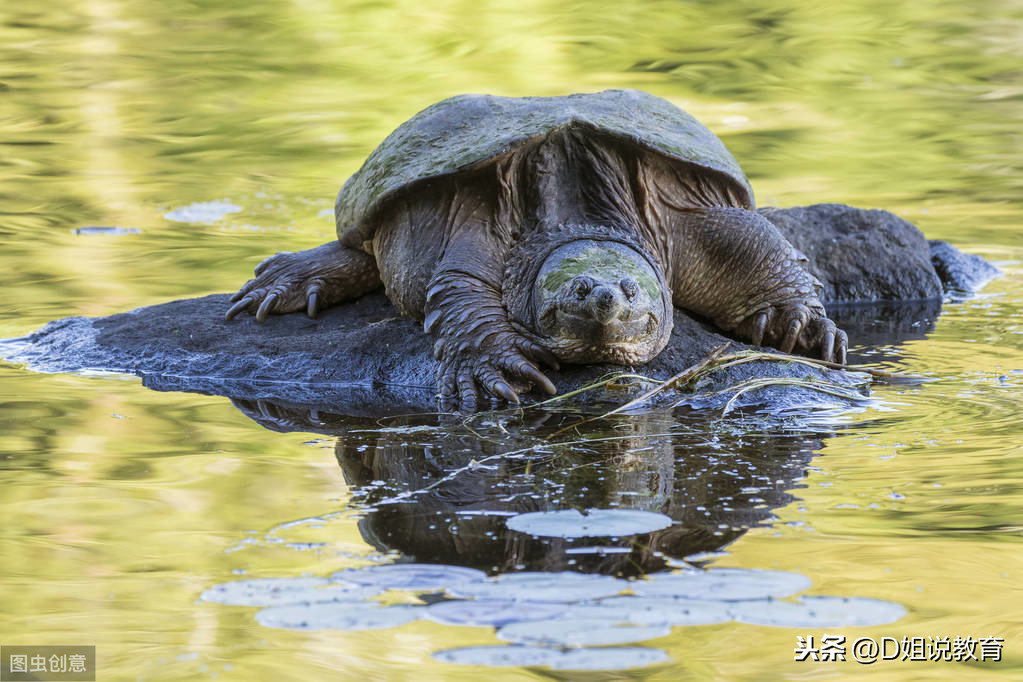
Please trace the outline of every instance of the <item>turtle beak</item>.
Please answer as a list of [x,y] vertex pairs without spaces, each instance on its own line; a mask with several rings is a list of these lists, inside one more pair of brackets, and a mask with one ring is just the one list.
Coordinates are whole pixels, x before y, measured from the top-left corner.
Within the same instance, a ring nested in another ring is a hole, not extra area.
[[588,307],[594,320],[605,325],[619,318],[626,308],[626,302],[622,293],[607,285],[600,285],[593,289],[587,297]]

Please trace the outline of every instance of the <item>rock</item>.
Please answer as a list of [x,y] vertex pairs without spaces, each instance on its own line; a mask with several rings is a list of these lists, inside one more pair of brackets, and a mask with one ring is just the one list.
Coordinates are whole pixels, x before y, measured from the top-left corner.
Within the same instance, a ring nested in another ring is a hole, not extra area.
[[999,275],[1000,271],[981,257],[973,254],[966,254],[944,241],[932,240],[929,244],[932,263],[946,290],[952,292],[971,292],[976,290]]
[[761,213],[777,226],[786,238],[809,258],[808,269],[825,285],[823,300],[844,302],[941,298],[943,292],[942,283],[931,262],[931,252],[926,238],[915,226],[887,211],[861,209],[838,204],[818,204],[810,206],[781,209],[760,209]]
[[[376,293],[323,312],[317,321],[301,315],[272,316],[261,326],[250,315],[226,323],[227,294],[180,300],[96,319],[73,317],[52,322],[28,337],[0,342],[0,357],[41,372],[76,372],[98,370],[138,374],[148,388],[223,395],[268,412],[272,424],[274,410],[259,401],[266,401],[286,409],[319,410],[352,415],[435,409],[433,388],[437,364],[431,356],[432,344],[418,322],[400,316],[383,294]],[[835,305],[833,316],[849,332],[851,343],[888,344],[926,332],[939,310],[942,284],[931,261],[931,247],[914,226],[886,212],[825,205],[763,211],[808,257],[811,270],[825,283],[830,301],[873,299],[931,299],[924,306],[886,302],[882,307]],[[863,375],[786,362],[760,361],[722,370],[700,384],[696,395],[677,395],[672,398],[697,407],[721,408],[732,395],[722,390],[755,377],[811,378],[855,389],[863,385]],[[670,344],[651,363],[630,370],[655,379],[665,379],[696,363],[727,340],[712,327],[676,309]],[[801,387],[774,386],[745,393],[736,406],[766,405],[777,411],[851,402]],[[944,244],[937,252],[943,275],[957,288],[982,281],[987,263]],[[569,366],[549,375],[561,392],[577,389],[610,372],[631,371],[616,365]],[[729,353],[751,347],[732,340]],[[581,400],[608,399],[609,395],[585,394]],[[610,398],[621,403],[625,398],[618,392]],[[858,339],[858,327],[870,334]]]
[[[261,325],[249,316],[225,323],[222,316],[229,302],[227,294],[180,300],[97,319],[74,317],[52,322],[27,338],[5,342],[0,354],[10,361],[27,363],[30,369],[46,372],[111,371],[141,375],[144,385],[159,390],[177,390],[223,395],[236,399],[265,400],[281,405],[315,407],[349,415],[433,409],[434,381],[437,364],[431,355],[432,343],[417,322],[400,316],[383,294],[376,293],[326,311],[315,321],[300,315],[273,316]],[[648,364],[632,370],[662,380],[695,363],[728,339],[678,310],[669,347]],[[737,368],[708,383],[704,390],[709,393],[754,375],[810,375],[852,387],[863,382],[847,373],[772,362],[757,362]],[[613,365],[568,366],[550,376],[561,392],[577,389],[609,373],[629,370]],[[788,408],[806,401],[819,405],[821,396],[808,394],[796,400],[792,391],[784,391]],[[733,341],[732,351],[751,347]]]

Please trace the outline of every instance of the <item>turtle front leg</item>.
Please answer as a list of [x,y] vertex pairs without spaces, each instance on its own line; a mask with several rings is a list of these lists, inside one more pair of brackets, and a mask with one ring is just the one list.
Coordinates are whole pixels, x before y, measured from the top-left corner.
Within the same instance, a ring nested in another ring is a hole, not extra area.
[[830,320],[820,299],[822,284],[802,266],[800,256],[773,224],[755,212],[736,208],[710,208],[670,211],[666,217],[671,238],[666,243],[669,276],[675,304],[710,318],[722,329],[756,345],[766,344],[780,349],[845,364],[848,342],[846,334]]
[[335,241],[316,248],[298,252],[281,252],[262,261],[254,270],[255,277],[247,282],[231,299],[233,305],[224,316],[229,321],[244,310],[252,314],[262,323],[270,313],[284,314],[305,310],[309,317],[315,318],[319,311],[340,302],[357,298],[381,286],[379,274],[374,258],[366,253],[346,247]]
[[424,323],[425,330],[436,338],[433,355],[441,362],[437,378],[438,397],[444,410],[456,407],[465,412],[476,411],[481,397],[488,395],[516,404],[520,402],[517,394],[535,385],[550,394],[556,393],[555,385],[539,370],[539,364],[558,369],[557,359],[546,349],[522,336],[512,328],[497,289],[483,280],[462,271],[441,271],[433,277],[427,292],[427,312]]

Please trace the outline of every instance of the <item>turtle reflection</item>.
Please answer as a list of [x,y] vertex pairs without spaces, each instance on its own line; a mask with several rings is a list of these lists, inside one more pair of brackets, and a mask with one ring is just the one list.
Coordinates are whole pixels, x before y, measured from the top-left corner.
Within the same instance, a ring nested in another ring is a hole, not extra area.
[[[336,455],[347,483],[357,491],[357,501],[370,509],[359,523],[364,539],[381,551],[397,550],[415,562],[457,564],[494,572],[570,570],[629,576],[661,571],[685,556],[718,551],[750,529],[771,521],[771,510],[794,499],[788,490],[796,484],[821,440],[801,434],[737,432],[734,423],[714,425],[703,416],[694,420],[667,413],[604,419],[553,436],[579,416],[547,415],[545,423],[511,428],[500,438],[488,438],[464,429],[425,430],[422,421],[389,422],[385,429],[349,430],[336,442]],[[586,538],[535,537],[507,529],[507,518],[523,513],[559,509],[613,509],[640,510],[668,515],[674,523],[665,529],[619,538],[598,531]]]

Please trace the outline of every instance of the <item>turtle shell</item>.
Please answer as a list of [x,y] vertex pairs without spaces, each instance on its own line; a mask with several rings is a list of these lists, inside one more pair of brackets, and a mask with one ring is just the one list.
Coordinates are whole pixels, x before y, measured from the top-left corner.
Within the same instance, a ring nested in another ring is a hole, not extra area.
[[361,168],[345,182],[338,195],[335,210],[338,238],[354,231],[350,238],[355,244],[371,236],[372,217],[381,206],[422,182],[483,167],[502,155],[565,126],[584,126],[704,170],[707,176],[727,186],[733,196],[745,198],[744,207],[753,208],[753,193],[736,160],[712,132],[687,113],[661,98],[637,90],[609,90],[598,93],[550,97],[514,98],[471,94],[452,97],[430,106],[399,126],[369,156]]

